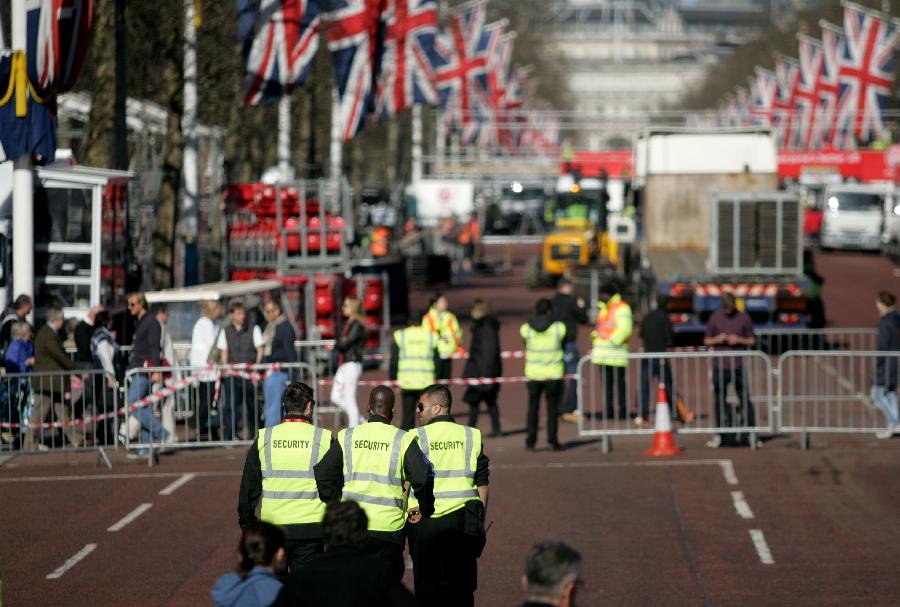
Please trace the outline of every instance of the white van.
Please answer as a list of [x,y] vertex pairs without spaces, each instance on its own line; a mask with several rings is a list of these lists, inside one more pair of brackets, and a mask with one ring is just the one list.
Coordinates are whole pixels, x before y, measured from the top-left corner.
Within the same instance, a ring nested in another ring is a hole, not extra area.
[[823,249],[847,249],[873,251],[879,251],[886,212],[893,212],[893,186],[889,184],[836,184],[827,186],[824,193],[824,214],[820,234],[820,244]]

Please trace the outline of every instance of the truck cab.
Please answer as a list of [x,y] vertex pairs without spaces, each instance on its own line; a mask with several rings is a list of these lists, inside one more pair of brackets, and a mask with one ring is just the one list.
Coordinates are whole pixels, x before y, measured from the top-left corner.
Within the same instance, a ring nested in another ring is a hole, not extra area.
[[823,215],[819,241],[823,249],[836,249],[878,251],[881,245],[881,238],[884,227],[886,212],[893,212],[893,186],[889,184],[842,184],[825,187]]

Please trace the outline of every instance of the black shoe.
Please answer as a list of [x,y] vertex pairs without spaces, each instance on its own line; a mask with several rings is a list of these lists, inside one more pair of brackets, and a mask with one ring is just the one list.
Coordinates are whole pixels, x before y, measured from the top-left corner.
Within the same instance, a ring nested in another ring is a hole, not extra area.
[[535,446],[533,445],[526,444],[525,449],[526,447],[526,451],[533,452],[535,451]]
[[557,442],[551,442],[553,443],[549,443],[549,445],[552,451],[561,451],[565,450],[565,447],[564,447]]

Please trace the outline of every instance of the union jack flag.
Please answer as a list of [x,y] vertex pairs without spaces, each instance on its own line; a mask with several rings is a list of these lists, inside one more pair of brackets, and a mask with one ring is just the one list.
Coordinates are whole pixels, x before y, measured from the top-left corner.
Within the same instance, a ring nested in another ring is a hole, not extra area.
[[245,105],[252,106],[276,100],[282,96],[290,93],[293,87],[302,85],[310,70],[312,60],[318,50],[318,35],[320,27],[319,6],[317,0],[235,0],[246,78]]
[[504,23],[498,22],[485,26],[481,39],[476,49],[476,53],[480,56],[484,56],[485,69],[472,77],[472,85],[469,89],[471,95],[469,120],[464,124],[462,138],[463,143],[470,145],[476,142],[483,147],[495,147],[497,143],[496,120],[494,105],[492,98],[490,79],[490,51],[497,49],[499,39],[503,32]]
[[800,67],[797,61],[791,58],[783,57],[778,57],[775,64],[776,92],[773,104],[773,114],[776,131],[776,141],[781,149],[787,149],[794,144],[796,127],[795,122],[796,93],[800,78]]
[[439,36],[436,44],[437,58],[434,66],[441,108],[445,113],[449,126],[463,126],[470,122],[474,94],[472,90],[476,78],[485,73],[487,65],[486,46],[482,47],[485,18],[485,3],[478,3],[452,15],[449,32]]
[[438,104],[435,75],[433,66],[440,62],[435,49],[435,39],[438,27],[437,0],[387,0],[385,43],[381,77],[378,89],[377,107],[379,115],[394,116],[414,104]]
[[772,126],[772,111],[776,93],[777,83],[775,75],[771,70],[767,70],[760,67],[755,67],[755,77],[752,81],[751,85],[752,101],[752,111],[756,124],[760,126]]
[[[836,137],[851,146],[854,139],[866,142],[880,138],[887,134],[881,115],[892,91],[895,53],[900,37],[900,28],[897,21],[886,22],[880,14],[849,2],[844,2],[844,29],[845,33],[840,74],[841,97],[840,108],[840,121]],[[853,120],[848,122],[846,116],[852,116]]]
[[839,121],[840,81],[840,69],[843,55],[844,37],[842,29],[823,20],[819,22],[822,32],[822,70],[817,85],[819,92],[818,108],[814,120],[814,128],[812,146],[816,149],[833,145],[836,132],[836,125]]
[[384,22],[383,17],[387,0],[322,0],[322,19],[327,23],[326,38],[331,55],[338,95],[338,105],[335,118],[343,140],[347,141],[363,129],[366,118],[375,110],[375,95],[384,44]]

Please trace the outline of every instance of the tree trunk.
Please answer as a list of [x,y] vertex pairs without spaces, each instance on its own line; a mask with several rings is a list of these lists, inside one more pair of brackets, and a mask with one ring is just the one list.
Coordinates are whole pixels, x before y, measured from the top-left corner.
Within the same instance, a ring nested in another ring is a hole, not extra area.
[[165,74],[164,87],[168,113],[167,123],[166,146],[162,175],[162,182],[155,208],[155,220],[153,260],[153,284],[156,289],[173,287],[174,281],[174,250],[180,191],[183,150],[183,137],[181,127],[181,120],[183,108],[182,89],[182,74],[180,60],[180,53],[173,53],[174,56],[168,57],[164,69]]
[[94,23],[88,61],[94,65],[94,77],[92,85],[92,103],[89,116],[87,141],[84,146],[84,157],[78,160],[87,166],[112,167],[113,135],[115,99],[115,0],[97,0],[95,4]]

